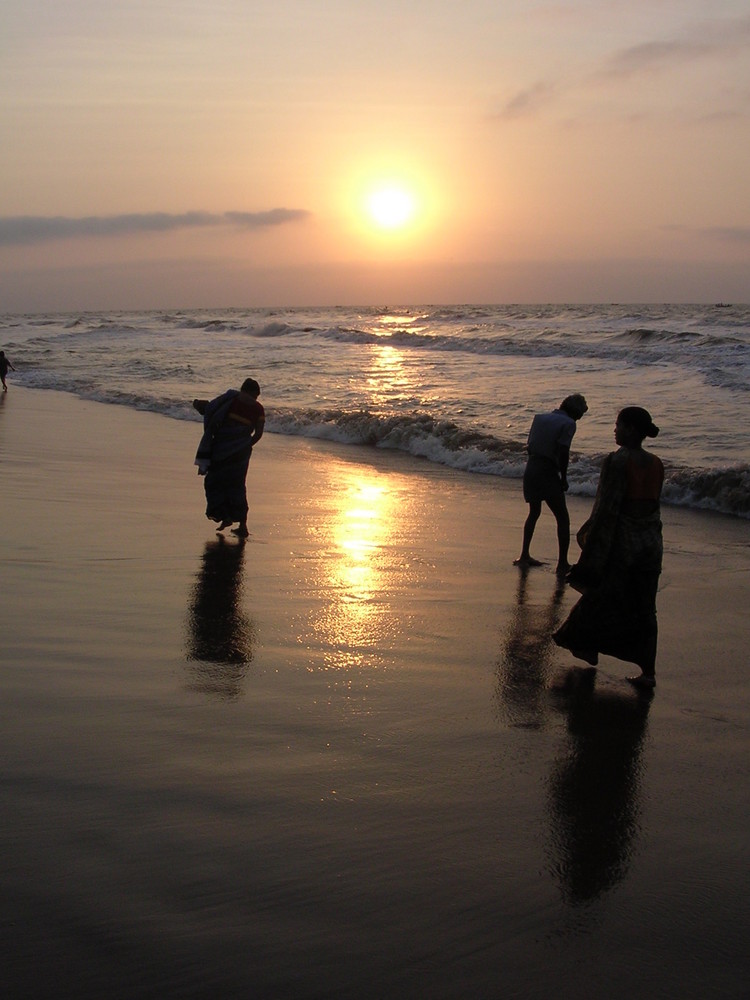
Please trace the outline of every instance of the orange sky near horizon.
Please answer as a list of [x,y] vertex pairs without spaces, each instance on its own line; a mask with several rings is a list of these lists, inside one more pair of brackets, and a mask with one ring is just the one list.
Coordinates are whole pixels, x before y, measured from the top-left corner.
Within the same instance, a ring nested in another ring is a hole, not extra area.
[[[0,18],[3,55],[0,77],[0,297],[4,311],[444,302],[641,301],[749,301],[750,292],[750,204],[746,181],[750,168],[750,14],[739,0],[672,3],[637,0],[623,7],[600,0],[559,3],[432,0],[414,3],[275,0],[147,4],[146,0],[68,0],[7,0]],[[369,203],[385,186],[399,192],[376,219]],[[394,203],[410,209],[397,225]]]

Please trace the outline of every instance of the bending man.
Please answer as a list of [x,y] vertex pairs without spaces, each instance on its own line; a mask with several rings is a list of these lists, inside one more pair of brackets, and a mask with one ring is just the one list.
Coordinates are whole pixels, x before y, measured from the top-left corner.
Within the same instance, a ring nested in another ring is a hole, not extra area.
[[560,575],[569,571],[568,554],[570,535],[570,524],[565,497],[568,488],[567,473],[571,443],[576,430],[576,423],[588,409],[585,398],[578,393],[566,397],[557,409],[549,413],[537,414],[532,421],[527,443],[528,459],[523,480],[523,495],[530,509],[524,526],[521,556],[513,564],[523,567],[540,566],[540,562],[530,556],[530,546],[536,525],[541,513],[542,502],[546,503],[556,519],[558,544],[558,560],[556,571]]

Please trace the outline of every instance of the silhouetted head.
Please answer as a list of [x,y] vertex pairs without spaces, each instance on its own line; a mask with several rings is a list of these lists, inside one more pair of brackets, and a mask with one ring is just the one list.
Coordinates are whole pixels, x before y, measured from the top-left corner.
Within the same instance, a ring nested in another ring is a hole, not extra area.
[[646,437],[653,438],[659,434],[659,428],[653,423],[651,415],[646,409],[636,406],[629,406],[620,411],[617,418],[615,433],[617,443],[624,444],[627,437],[635,443],[640,444]]
[[246,378],[241,387],[241,391],[257,397],[260,393],[260,387],[258,382],[252,378]]
[[588,410],[588,406],[585,397],[580,394],[576,393],[566,397],[560,405],[560,409],[567,413],[570,417],[576,420],[580,419]]

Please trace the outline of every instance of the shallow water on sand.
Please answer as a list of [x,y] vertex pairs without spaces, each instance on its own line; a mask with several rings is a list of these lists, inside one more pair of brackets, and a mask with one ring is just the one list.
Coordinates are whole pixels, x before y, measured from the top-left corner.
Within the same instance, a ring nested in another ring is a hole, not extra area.
[[148,661],[155,676],[150,686],[136,661],[110,678],[106,696],[87,680],[78,655],[11,691],[3,721],[3,752],[11,777],[4,787],[4,891],[6,983],[38,969],[34,996],[198,996],[337,997],[509,995],[544,997],[585,960],[587,995],[631,996],[644,979],[655,987],[648,995],[740,996],[746,925],[742,836],[746,816],[735,780],[743,773],[736,720],[686,716],[670,721],[605,678],[591,697],[556,696],[527,678],[525,694],[508,692],[507,644],[501,639],[495,676],[457,658],[453,669],[414,664],[367,676],[282,666],[262,650],[244,678],[229,666],[217,691],[218,667]]

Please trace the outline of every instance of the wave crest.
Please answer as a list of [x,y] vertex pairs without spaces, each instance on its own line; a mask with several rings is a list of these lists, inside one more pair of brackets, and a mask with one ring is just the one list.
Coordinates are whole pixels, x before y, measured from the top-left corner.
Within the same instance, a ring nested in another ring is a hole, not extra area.
[[665,502],[677,505],[711,510],[745,518],[750,518],[750,465],[739,465],[730,468],[715,470],[676,469],[668,472],[663,492]]
[[336,441],[341,443],[397,450],[463,471],[513,477],[522,475],[526,459],[525,445],[517,441],[498,439],[492,435],[423,413],[403,415],[379,415],[366,410],[348,411],[340,409],[316,410],[288,410],[269,411],[268,427],[272,432]]

